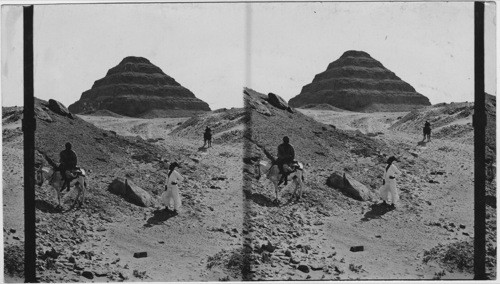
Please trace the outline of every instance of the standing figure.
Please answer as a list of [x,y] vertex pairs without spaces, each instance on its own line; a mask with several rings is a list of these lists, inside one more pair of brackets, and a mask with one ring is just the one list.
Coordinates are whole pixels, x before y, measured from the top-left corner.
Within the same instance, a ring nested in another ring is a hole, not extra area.
[[61,189],[59,190],[62,192],[66,186],[68,192],[70,189],[70,182],[72,178],[75,178],[75,176],[71,174],[71,171],[75,169],[77,164],[77,157],[76,153],[72,150],[72,145],[69,141],[65,145],[65,150],[61,151],[60,154],[60,161],[59,170],[61,173],[64,182]]
[[284,170],[284,164],[290,164],[294,161],[295,157],[295,152],[294,147],[289,143],[289,139],[286,135],[283,138],[283,143],[278,146],[278,151],[277,155],[278,157],[274,163],[278,165],[279,171],[282,176],[282,177],[278,185],[282,183],[284,181],[285,183],[283,184],[287,185],[287,174]]
[[207,144],[208,141],[208,147],[211,147],[212,139],[211,129],[207,126],[204,133],[204,143],[203,147],[205,147]]
[[380,191],[381,198],[383,199],[383,204],[386,205],[389,199],[389,194],[391,197],[392,204],[389,206],[394,209],[399,200],[399,194],[397,189],[396,178],[399,175],[401,175],[401,171],[392,163],[398,160],[392,155],[387,161],[387,166],[386,166],[383,178],[384,180],[384,184]]
[[426,142],[430,142],[431,138],[430,140],[431,134],[431,126],[429,122],[427,121],[426,120],[423,130],[423,134],[424,136],[422,141],[425,141],[426,137],[428,141]]
[[177,162],[170,164],[169,171],[167,178],[165,186],[166,190],[163,196],[163,201],[166,206],[165,210],[169,210],[169,207],[173,205],[173,215],[177,215],[179,210],[181,206],[181,196],[180,198],[178,183],[184,180],[184,177],[180,173],[175,170],[176,167],[181,168]]

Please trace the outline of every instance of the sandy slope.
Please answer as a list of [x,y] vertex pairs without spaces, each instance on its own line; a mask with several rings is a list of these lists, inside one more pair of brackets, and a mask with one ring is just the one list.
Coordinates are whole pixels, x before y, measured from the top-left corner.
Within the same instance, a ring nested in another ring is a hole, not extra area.
[[[342,248],[346,261],[361,265],[366,271],[357,275],[341,275],[341,279],[356,277],[363,279],[431,279],[444,268],[437,263],[426,264],[422,262],[425,251],[437,245],[466,240],[472,241],[474,220],[473,215],[473,145],[455,142],[445,139],[435,139],[431,142],[420,146],[416,143],[421,139],[420,135],[397,131],[388,130],[389,126],[405,113],[347,113],[327,111],[300,110],[305,113],[324,123],[347,129],[358,129],[365,133],[383,132],[376,137],[391,146],[409,153],[428,163],[425,169],[419,173],[401,163],[397,164],[407,173],[400,179],[399,184],[401,190],[402,206],[394,211],[390,211],[385,214],[369,214],[375,212],[369,204],[361,204],[338,216],[325,218],[323,229],[324,237]],[[472,275],[466,272],[458,272],[455,268],[453,272],[447,271],[441,279],[471,279]],[[346,250],[350,245],[365,245],[366,253],[351,253]],[[488,220],[493,227],[496,219],[495,208],[488,207]],[[442,171],[445,175],[432,175],[432,171]],[[381,165],[369,170],[381,170]],[[429,183],[430,179],[438,183]],[[494,269],[489,262],[489,268]]]
[[[44,282],[171,281],[194,281],[228,279],[241,279],[240,268],[229,268],[217,259],[238,253],[241,247],[243,230],[241,143],[219,137],[211,149],[203,149],[199,138],[170,137],[168,133],[189,118],[145,119],[81,116],[99,127],[127,136],[139,136],[167,150],[163,154],[170,160],[177,159],[183,167],[180,171],[187,179],[180,187],[183,204],[180,214],[174,217],[164,212],[159,197],[164,187],[164,177],[168,171],[160,164],[154,161],[131,159],[126,164],[120,163],[105,171],[99,168],[89,174],[89,185],[85,204],[80,208],[71,208],[75,193],[74,189],[63,198],[64,212],[55,210],[55,194],[47,184],[37,189],[37,277]],[[17,255],[9,252],[9,260],[18,263],[22,262],[23,227],[22,164],[22,136],[16,127],[15,123],[5,122],[3,151],[4,239],[5,248],[16,248]],[[155,198],[155,206],[151,208],[138,207],[107,191],[108,184],[117,176],[125,176],[144,186]],[[12,273],[4,275],[6,282],[22,282],[22,271],[16,275]],[[134,252],[148,252],[147,258],[133,258]],[[89,153],[79,151],[83,162],[89,159]],[[92,279],[84,277],[84,272],[90,272]],[[49,256],[53,247],[58,256]],[[134,146],[133,138],[128,146]],[[93,137],[84,137],[93,141]],[[61,125],[54,123],[47,125]]]
[[[461,242],[472,243],[474,218],[473,203],[473,145],[469,139],[461,139],[456,131],[450,138],[445,135],[428,143],[417,143],[422,139],[420,126],[415,130],[405,129],[397,130],[388,128],[408,113],[360,113],[305,109],[298,110],[324,124],[333,126],[337,129],[359,131],[373,138],[378,151],[383,154],[397,156],[400,161],[397,165],[405,174],[398,180],[401,196],[401,203],[396,210],[388,210],[378,205],[379,200],[363,202],[353,200],[326,186],[326,179],[333,172],[347,171],[375,193],[381,185],[381,180],[385,159],[370,152],[358,154],[352,151],[349,156],[342,156],[342,147],[331,148],[338,134],[330,133],[324,138],[314,129],[309,137],[299,136],[313,128],[319,128],[296,115],[283,113],[265,104],[272,114],[267,117],[255,112],[253,121],[252,138],[268,148],[269,141],[275,141],[275,148],[279,142],[279,137],[287,133],[299,154],[298,159],[307,162],[306,189],[303,199],[297,202],[291,199],[291,189],[286,188],[281,191],[282,204],[278,206],[271,202],[274,197],[271,186],[264,180],[256,180],[250,168],[246,179],[252,190],[248,195],[251,200],[250,227],[255,235],[250,255],[255,267],[254,279],[268,280],[375,279],[472,279],[472,251],[458,251],[468,270],[456,268],[457,259],[453,259],[451,265],[444,264],[441,259],[450,247]],[[488,206],[487,220],[488,224],[487,267],[491,277],[496,277],[496,209]],[[469,125],[471,116],[465,119],[450,122],[443,118],[448,125]],[[268,253],[259,248],[268,241],[276,247],[275,251]],[[350,252],[351,246],[364,246],[364,252]],[[357,143],[356,136],[347,136],[343,143]],[[323,149],[320,153],[314,148],[321,143]],[[280,125],[274,129],[270,125],[272,121]],[[294,132],[297,128],[304,129],[302,133]],[[320,137],[330,142],[323,142],[314,136]],[[437,246],[440,253],[434,251]]]

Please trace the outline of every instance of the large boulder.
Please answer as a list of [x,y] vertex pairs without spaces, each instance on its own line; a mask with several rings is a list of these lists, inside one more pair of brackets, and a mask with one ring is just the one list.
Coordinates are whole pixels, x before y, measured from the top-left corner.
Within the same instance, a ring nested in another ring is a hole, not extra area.
[[268,102],[272,105],[278,108],[285,110],[288,108],[288,104],[284,99],[277,95],[273,93],[269,93],[268,96]]
[[72,118],[73,118],[73,116],[67,108],[61,103],[53,99],[49,99],[48,104],[48,108],[54,112],[60,115],[65,116]]
[[38,106],[36,106],[34,110],[35,112],[35,116],[39,119],[49,122],[53,122],[53,120],[50,116],[42,107]]
[[350,50],[345,52],[339,59],[329,64],[326,70],[316,75],[312,82],[303,87],[300,94],[290,100],[289,105],[293,107],[302,107],[311,104],[328,104],[345,110],[366,112],[387,111],[405,111],[430,105],[428,98],[419,93],[409,84],[400,79],[396,74],[386,68],[378,61],[373,58],[366,52]]
[[182,110],[195,112],[204,111],[210,111],[209,105],[205,102],[199,99],[189,90],[180,84],[173,78],[164,73],[161,69],[153,64],[147,58],[130,56],[123,59],[119,64],[108,71],[105,77],[98,80],[93,84],[92,88],[82,93],[80,100],[69,106],[69,110],[74,113],[91,113],[100,110],[108,110],[120,115],[135,117],[139,117],[155,114],[153,113],[168,115],[168,111],[177,112]]
[[284,99],[277,95],[273,93],[269,93],[268,96],[268,103],[280,109],[285,110],[286,110],[292,113],[294,112],[292,109]]
[[259,113],[267,116],[271,116],[272,115],[270,111],[264,103],[269,99],[263,94],[258,93],[248,88],[245,88],[243,93],[245,94],[244,99],[246,108],[247,107],[253,109]]
[[374,194],[365,186],[353,178],[353,177],[346,173],[342,175],[338,173],[333,173],[327,180],[327,185],[333,188],[340,190],[343,194],[347,196],[361,201],[365,201],[373,199]]
[[126,179],[120,178],[115,178],[111,184],[109,185],[108,190],[112,193],[122,196],[127,201],[139,206],[145,207],[149,207],[153,205],[153,200],[151,195],[147,192],[133,183],[132,181]]

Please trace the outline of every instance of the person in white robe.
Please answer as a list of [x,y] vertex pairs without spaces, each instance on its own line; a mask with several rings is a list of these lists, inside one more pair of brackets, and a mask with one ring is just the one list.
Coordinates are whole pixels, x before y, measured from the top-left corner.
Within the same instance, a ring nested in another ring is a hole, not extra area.
[[385,169],[383,177],[384,183],[380,190],[380,194],[384,204],[388,204],[389,200],[391,200],[391,208],[395,208],[399,200],[399,195],[397,187],[396,178],[403,173],[401,172],[393,162],[398,160],[394,156],[390,156],[388,160]]
[[181,199],[179,191],[179,183],[183,181],[184,177],[177,171],[174,169],[180,168],[179,163],[175,162],[169,165],[169,172],[166,181],[166,190],[163,194],[162,199],[166,208],[164,209],[169,210],[173,206],[173,213],[177,215],[181,205]]

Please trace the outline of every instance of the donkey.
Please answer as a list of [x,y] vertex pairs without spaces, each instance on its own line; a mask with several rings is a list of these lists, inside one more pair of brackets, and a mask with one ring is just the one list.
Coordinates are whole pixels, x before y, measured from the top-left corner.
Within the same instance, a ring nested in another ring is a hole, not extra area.
[[[281,180],[282,176],[279,171],[278,165],[270,165],[264,161],[259,161],[257,165],[258,179],[260,179],[262,175],[262,172],[266,173],[267,179],[274,185],[275,191],[275,198],[274,202],[279,204],[279,181]],[[292,165],[290,169],[291,171],[288,175],[287,179],[292,181],[296,185],[292,196],[297,198],[297,200],[301,198],[303,190],[305,178],[305,173],[304,168],[302,163],[298,162]],[[284,169],[286,169],[288,165],[284,165]]]
[[[61,204],[62,190],[62,186],[64,182],[61,172],[58,170],[56,170],[54,165],[50,166],[43,166],[43,163],[36,171],[36,182],[38,186],[42,186],[45,180],[48,180],[49,184],[55,191],[57,195],[58,203],[57,209],[62,208]],[[73,186],[79,191],[73,204],[73,208],[78,202],[80,206],[84,203],[85,197],[85,193],[87,185],[87,179],[85,170],[81,167],[80,170],[77,174],[77,177],[70,182],[70,186]],[[81,195],[81,202],[79,199]]]

